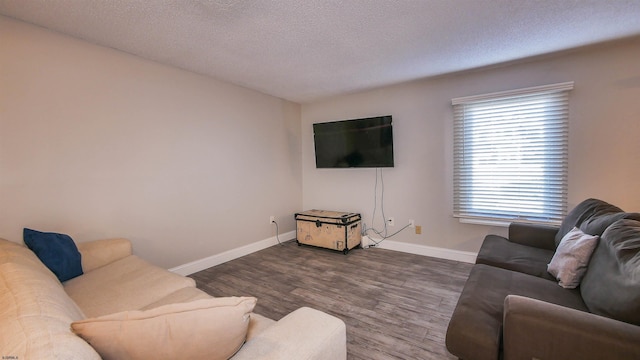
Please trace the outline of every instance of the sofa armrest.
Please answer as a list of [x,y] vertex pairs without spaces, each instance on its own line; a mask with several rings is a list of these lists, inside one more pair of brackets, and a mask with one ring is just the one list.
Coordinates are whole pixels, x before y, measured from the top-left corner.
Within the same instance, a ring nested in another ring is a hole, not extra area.
[[231,359],[236,360],[273,359],[338,360],[346,358],[346,325],[342,320],[323,312],[306,307],[302,307],[289,314],[254,337],[243,346]]
[[78,243],[77,246],[81,254],[81,257],[83,272],[88,272],[128,256],[132,254],[132,246],[130,241],[126,239],[119,238],[115,239],[108,239],[85,242]]
[[555,250],[555,236],[558,231],[558,227],[533,224],[511,223],[508,230],[508,240],[512,242],[528,246],[551,250]]
[[627,323],[585,312],[521,296],[510,295],[505,298],[503,335],[504,359],[604,359],[640,359],[640,327]]

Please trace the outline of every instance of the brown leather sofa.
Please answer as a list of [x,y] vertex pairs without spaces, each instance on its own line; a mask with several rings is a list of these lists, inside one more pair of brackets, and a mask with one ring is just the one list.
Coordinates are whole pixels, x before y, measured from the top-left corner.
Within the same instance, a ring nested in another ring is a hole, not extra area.
[[[627,213],[615,206],[596,199],[588,199],[576,206],[566,217],[558,228],[535,225],[510,224],[508,238],[492,235],[486,237],[448,326],[445,345],[451,354],[463,359],[640,359],[640,213]],[[547,272],[547,267],[563,237],[575,226],[587,234],[600,236],[579,286],[573,290],[561,287],[553,276]]]

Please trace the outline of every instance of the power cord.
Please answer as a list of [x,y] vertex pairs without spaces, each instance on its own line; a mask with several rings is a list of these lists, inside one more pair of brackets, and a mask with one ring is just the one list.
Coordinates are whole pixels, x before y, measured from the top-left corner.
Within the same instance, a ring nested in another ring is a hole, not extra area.
[[[378,179],[380,177],[381,189],[381,198],[380,196],[381,211],[384,227],[384,238],[388,232],[386,218],[384,210],[384,188],[383,169],[376,168],[375,180],[374,191],[374,207],[372,215],[372,220],[371,222],[372,228],[376,233],[380,234],[381,232],[377,231],[373,226],[375,226],[375,218],[377,209]],[[367,230],[365,227],[363,231],[365,234]],[[378,171],[380,171],[380,176],[378,176]]]
[[279,236],[279,229],[278,224],[274,219],[272,223],[276,225],[276,238],[278,242],[279,245],[283,245],[284,244],[280,241]]
[[[411,224],[406,225],[397,231],[389,235],[388,232],[388,225],[384,210],[384,185],[383,170],[376,167],[376,176],[374,188],[374,207],[372,215],[371,228],[367,228],[366,224],[363,224],[362,234],[368,236],[369,231],[375,232],[374,233],[381,238],[377,241],[371,238],[370,238],[374,245],[372,246],[377,246],[381,242],[386,239],[390,238],[396,235],[407,228],[411,226]],[[384,229],[381,231],[375,229],[374,226],[376,211],[377,211],[378,178],[380,178],[381,189],[380,204],[381,215],[382,215],[384,225]],[[378,177],[378,173],[380,174]]]
[[384,240],[392,237],[396,235],[412,225],[413,224],[409,223],[397,231],[389,235],[387,235],[383,236],[382,232],[378,231],[373,228],[371,228],[365,229],[365,235],[369,236],[368,231],[372,231],[377,235],[382,237],[377,241],[370,237],[370,240],[375,244],[371,246],[376,246],[382,242]]

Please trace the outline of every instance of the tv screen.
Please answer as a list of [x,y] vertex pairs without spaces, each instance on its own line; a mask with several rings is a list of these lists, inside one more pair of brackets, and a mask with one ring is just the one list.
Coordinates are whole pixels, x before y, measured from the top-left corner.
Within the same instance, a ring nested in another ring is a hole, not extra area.
[[313,124],[316,164],[316,168],[367,168],[394,167],[392,124],[392,115],[384,116]]

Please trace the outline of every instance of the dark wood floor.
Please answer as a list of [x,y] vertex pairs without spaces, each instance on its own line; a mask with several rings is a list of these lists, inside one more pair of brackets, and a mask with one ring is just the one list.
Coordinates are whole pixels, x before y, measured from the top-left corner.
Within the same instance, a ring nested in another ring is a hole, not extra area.
[[471,268],[470,264],[409,254],[376,248],[364,249],[354,249],[346,256],[339,252],[305,246],[299,246],[292,240],[191,275],[196,281],[199,288],[214,296],[254,296],[259,299],[254,312],[277,320],[303,305],[318,309],[343,319],[347,325],[348,359],[448,359],[454,357],[447,352],[444,343],[446,327]]

